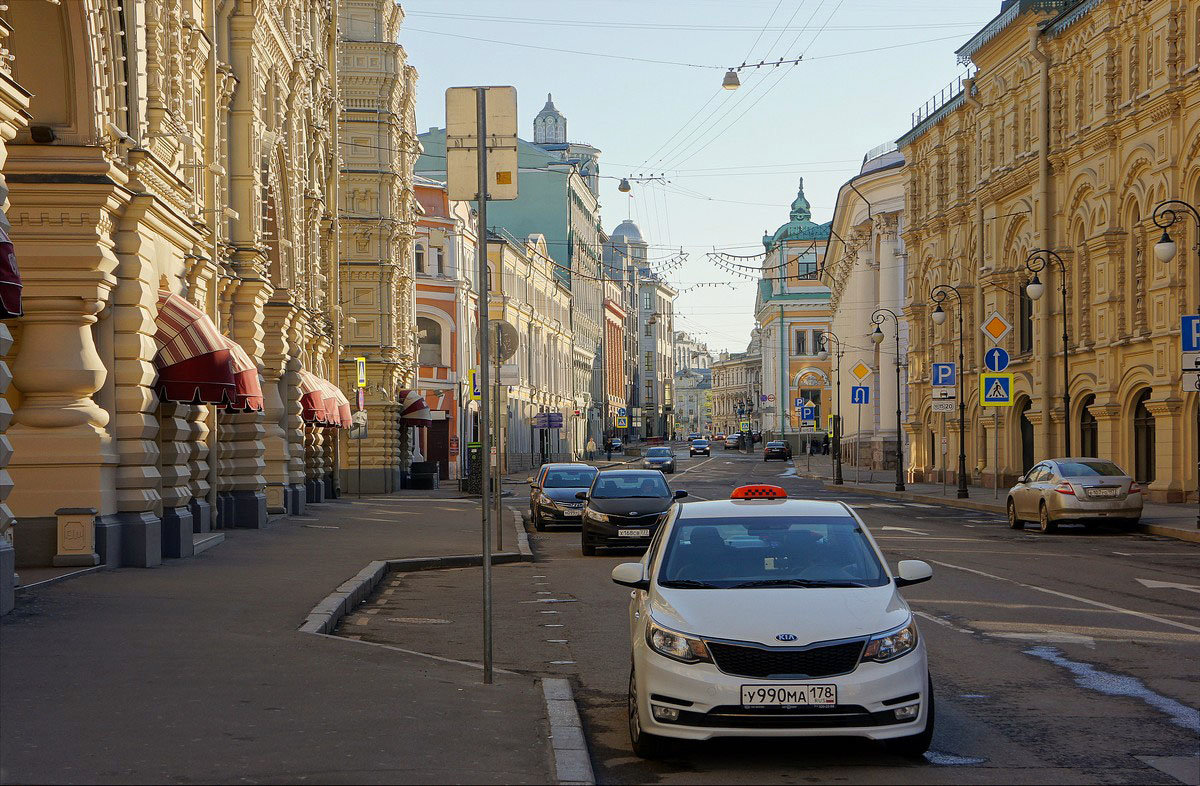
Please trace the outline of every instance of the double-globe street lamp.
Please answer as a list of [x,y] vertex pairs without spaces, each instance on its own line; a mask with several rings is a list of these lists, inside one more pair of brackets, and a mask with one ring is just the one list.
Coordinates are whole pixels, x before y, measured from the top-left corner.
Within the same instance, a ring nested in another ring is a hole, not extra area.
[[[1153,214],[1153,220],[1156,226],[1164,230],[1161,238],[1155,246],[1156,258],[1165,263],[1170,262],[1177,254],[1177,245],[1168,232],[1169,228],[1190,213],[1196,223],[1198,235],[1200,235],[1200,210],[1195,206],[1181,200],[1168,200],[1156,205]],[[1197,404],[1197,450],[1200,454],[1200,402]],[[1200,277],[1200,237],[1195,245],[1197,257],[1197,272]],[[1200,498],[1200,455],[1198,456],[1197,472],[1198,490],[1198,498]],[[1200,510],[1198,510],[1196,527],[1200,528]],[[1197,283],[1197,292],[1200,297],[1200,279]]]
[[829,353],[823,344],[826,337],[834,342],[836,361],[836,387],[833,441],[834,467],[834,484],[839,485],[844,484],[842,469],[841,444],[841,421],[840,412],[841,390],[841,360],[844,354],[840,340],[835,334],[827,330],[819,333],[817,338],[823,342],[817,357],[822,361],[829,359]]
[[1062,301],[1063,321],[1062,331],[1063,369],[1063,393],[1062,397],[1064,417],[1065,456],[1071,456],[1071,443],[1070,387],[1067,301],[1068,297],[1067,282],[1067,273],[1065,263],[1059,255],[1049,249],[1039,249],[1031,252],[1025,262],[1026,269],[1033,273],[1033,277],[1026,287],[1026,292],[1031,300],[1039,300],[1045,292],[1045,286],[1036,275],[1046,269],[1052,259],[1060,269],[1060,289]]
[[889,317],[895,326],[895,352],[896,394],[896,424],[897,434],[895,491],[905,491],[903,463],[904,454],[903,449],[902,415],[901,398],[902,393],[901,380],[901,368],[902,360],[900,348],[899,316],[892,310],[879,306],[872,315],[871,320],[875,327],[870,337],[875,345],[881,345],[885,337],[880,327]]
[[957,498],[964,499],[970,497],[966,480],[965,427],[964,341],[965,337],[963,330],[963,310],[961,294],[956,287],[946,284],[940,284],[933,287],[929,297],[937,304],[931,316],[935,325],[941,325],[945,323],[948,316],[942,305],[952,292],[958,304],[959,346],[957,375],[959,384],[959,448],[957,482]]

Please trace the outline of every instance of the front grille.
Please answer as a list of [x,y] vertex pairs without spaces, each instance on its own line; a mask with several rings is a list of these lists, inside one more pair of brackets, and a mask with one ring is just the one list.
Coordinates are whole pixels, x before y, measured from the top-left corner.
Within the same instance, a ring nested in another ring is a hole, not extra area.
[[800,649],[765,647],[705,642],[718,668],[726,674],[756,678],[821,678],[847,673],[855,669],[865,644],[865,639],[848,642]]
[[608,523],[613,526],[626,527],[635,527],[646,528],[657,524],[662,514],[656,513],[636,517],[626,516],[609,515]]
[[857,705],[843,705],[827,708],[744,708],[736,705],[716,706],[708,712],[681,711],[675,724],[702,727],[779,729],[798,728],[847,728],[881,726],[911,721],[897,721],[893,711],[888,710],[872,713]]

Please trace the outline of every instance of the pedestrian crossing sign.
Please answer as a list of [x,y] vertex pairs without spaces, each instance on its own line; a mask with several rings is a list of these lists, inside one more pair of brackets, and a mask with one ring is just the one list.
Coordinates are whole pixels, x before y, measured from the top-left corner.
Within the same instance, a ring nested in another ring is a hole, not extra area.
[[1010,373],[982,373],[980,377],[980,405],[985,406],[1013,406],[1013,381],[1014,375]]

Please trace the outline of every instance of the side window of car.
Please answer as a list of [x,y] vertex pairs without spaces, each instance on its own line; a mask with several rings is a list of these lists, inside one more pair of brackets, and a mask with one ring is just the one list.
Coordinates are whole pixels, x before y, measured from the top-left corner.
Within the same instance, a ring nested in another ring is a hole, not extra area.
[[1041,464],[1035,467],[1034,473],[1033,482],[1042,482],[1048,479],[1050,474],[1049,469],[1045,464]]

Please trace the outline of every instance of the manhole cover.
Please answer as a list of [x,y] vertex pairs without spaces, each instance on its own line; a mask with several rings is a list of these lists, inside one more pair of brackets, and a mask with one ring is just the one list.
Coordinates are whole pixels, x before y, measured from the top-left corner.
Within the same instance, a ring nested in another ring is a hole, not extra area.
[[386,619],[390,622],[405,624],[427,624],[431,625],[450,624],[451,620],[436,618],[412,617],[394,617]]

